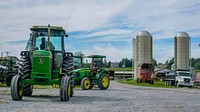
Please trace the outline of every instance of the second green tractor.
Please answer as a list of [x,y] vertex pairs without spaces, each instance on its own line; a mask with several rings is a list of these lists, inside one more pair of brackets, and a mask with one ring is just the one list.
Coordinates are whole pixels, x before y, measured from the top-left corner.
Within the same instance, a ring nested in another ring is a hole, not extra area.
[[[98,86],[100,90],[104,90],[108,89],[108,88],[110,84],[109,73],[110,72],[104,69],[103,68],[103,59],[107,57],[106,56],[100,55],[92,55],[88,56],[74,56],[74,69],[75,67],[74,74],[74,81],[75,85],[80,85],[83,90],[86,90],[91,89],[96,85]],[[96,68],[93,67],[95,62],[96,66]],[[87,61],[85,62],[87,63],[83,63],[83,60]],[[89,62],[90,60],[91,62],[91,63]]]

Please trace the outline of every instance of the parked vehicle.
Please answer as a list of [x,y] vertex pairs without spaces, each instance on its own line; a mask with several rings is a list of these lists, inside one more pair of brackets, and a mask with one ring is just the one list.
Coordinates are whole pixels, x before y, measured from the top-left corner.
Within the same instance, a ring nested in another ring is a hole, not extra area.
[[154,68],[153,64],[144,63],[139,65],[138,64],[137,71],[137,83],[145,82],[150,84],[154,84],[153,76],[154,72]]
[[194,84],[194,86],[199,88],[200,86],[200,73],[195,73],[193,80]]
[[190,71],[188,70],[176,70],[175,73],[175,84],[177,87],[181,86],[185,86],[192,87],[193,86],[192,75]]
[[163,80],[164,82],[165,80],[165,85],[169,85],[170,86],[175,85],[175,75],[174,71],[169,71],[171,72],[166,72],[164,77]]
[[11,81],[12,77],[16,75],[18,66],[16,65],[16,61],[19,59],[12,59],[11,57],[11,59],[7,57],[2,57],[4,58],[0,58],[0,82],[4,83],[5,82],[7,86],[10,86]]

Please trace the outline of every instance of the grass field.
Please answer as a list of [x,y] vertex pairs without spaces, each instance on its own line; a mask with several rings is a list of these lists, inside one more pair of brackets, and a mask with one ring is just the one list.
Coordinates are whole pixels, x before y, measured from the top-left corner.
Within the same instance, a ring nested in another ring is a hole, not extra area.
[[200,72],[200,70],[195,70],[195,72]]
[[124,84],[134,85],[139,86],[153,87],[162,88],[177,88],[174,86],[165,86],[165,83],[161,81],[156,81],[155,80],[154,85],[146,83],[136,84],[138,83],[134,80],[130,79],[126,80],[118,80],[117,82]]
[[130,67],[128,67],[124,68],[120,67],[118,68],[104,68],[107,70],[120,71],[132,71],[132,68]]

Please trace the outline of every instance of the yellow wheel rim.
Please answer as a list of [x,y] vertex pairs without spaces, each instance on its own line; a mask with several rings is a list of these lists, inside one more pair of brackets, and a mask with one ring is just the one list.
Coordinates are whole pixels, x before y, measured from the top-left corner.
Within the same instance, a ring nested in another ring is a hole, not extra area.
[[18,91],[20,96],[22,96],[22,91],[23,93],[22,86],[21,82],[19,82],[19,83],[19,91]]
[[85,79],[84,81],[84,85],[85,89],[89,89],[90,85],[90,80],[89,79]]
[[71,90],[71,86],[69,81],[68,88],[68,93],[67,91],[68,95],[69,96],[70,96]]
[[109,83],[109,81],[108,77],[104,76],[102,82],[103,87],[107,87]]

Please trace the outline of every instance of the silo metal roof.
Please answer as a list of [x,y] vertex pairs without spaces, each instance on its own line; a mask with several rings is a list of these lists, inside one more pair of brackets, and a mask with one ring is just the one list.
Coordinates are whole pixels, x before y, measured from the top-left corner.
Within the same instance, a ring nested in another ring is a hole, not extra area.
[[137,36],[146,37],[152,36],[151,35],[148,31],[142,30],[144,31],[140,31]]
[[175,36],[178,37],[185,37],[189,38],[189,35],[185,32],[180,32]]

